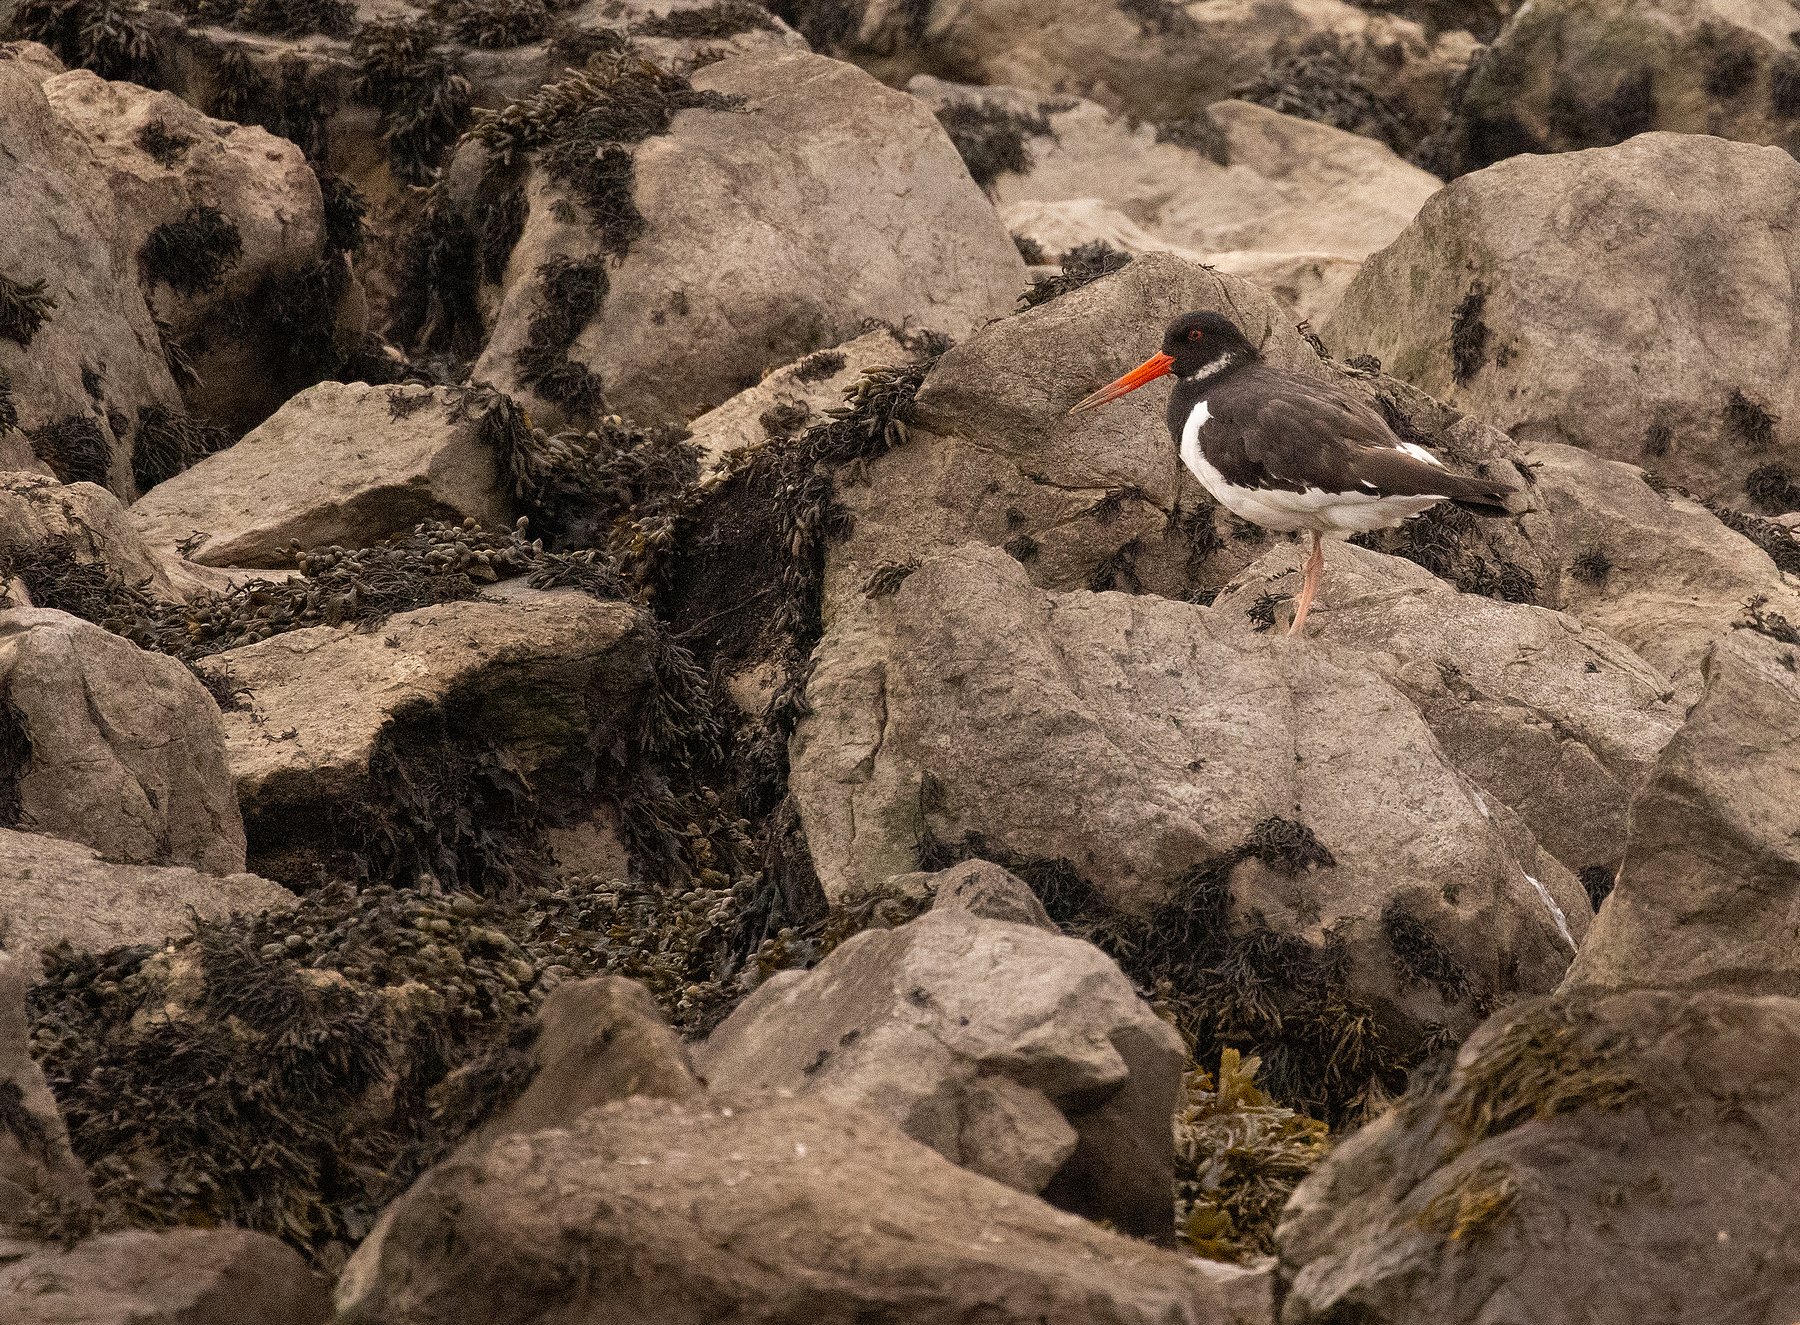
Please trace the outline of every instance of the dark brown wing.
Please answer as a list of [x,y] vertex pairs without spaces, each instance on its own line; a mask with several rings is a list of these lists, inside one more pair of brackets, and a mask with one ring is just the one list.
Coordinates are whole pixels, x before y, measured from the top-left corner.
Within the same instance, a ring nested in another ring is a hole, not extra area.
[[1207,398],[1212,418],[1205,441],[1208,458],[1230,482],[1242,486],[1298,491],[1362,492],[1383,496],[1439,496],[1479,505],[1503,507],[1510,485],[1485,479],[1455,475],[1408,450],[1375,408],[1333,387],[1258,366],[1227,379]]

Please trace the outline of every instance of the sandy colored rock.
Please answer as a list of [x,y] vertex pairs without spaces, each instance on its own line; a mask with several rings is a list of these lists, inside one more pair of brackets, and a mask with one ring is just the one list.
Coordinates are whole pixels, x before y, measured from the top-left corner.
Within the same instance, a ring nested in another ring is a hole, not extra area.
[[[684,422],[723,402],[771,368],[854,337],[872,320],[959,337],[1012,310],[1025,269],[1009,237],[925,106],[844,63],[792,52],[740,57],[709,65],[693,76],[694,88],[744,100],[737,110],[697,109],[679,112],[668,131],[635,147],[633,199],[647,226],[609,275],[605,302],[570,347],[569,355],[601,376],[609,408],[643,422]],[[554,422],[560,411],[525,389],[515,361],[542,298],[541,266],[558,255],[586,257],[595,244],[584,221],[557,219],[558,190],[538,179],[528,191],[529,216],[512,256],[492,335],[473,373],[527,402],[540,423]]]
[[[9,147],[0,160],[0,196],[7,199],[9,224],[0,228],[0,276],[27,288],[43,282],[42,294],[52,301],[26,343],[0,336],[0,372],[7,375],[19,425],[40,457],[55,461],[63,478],[103,483],[117,492],[129,492],[129,438],[140,407],[181,408],[181,397],[165,365],[159,339],[135,277],[135,244],[117,226],[107,177],[88,144],[54,110],[42,89],[47,73],[41,62],[0,58],[0,137]],[[97,400],[83,373],[100,384]]]
[[159,485],[129,508],[131,521],[147,544],[164,550],[185,544],[191,560],[217,567],[281,567],[290,565],[289,545],[367,547],[429,519],[458,523],[469,516],[490,529],[512,523],[512,503],[503,486],[494,449],[479,437],[480,412],[464,413],[455,389],[325,382],[302,392],[236,444]]
[[91,483],[60,484],[48,476],[31,472],[0,472],[0,548],[17,559],[65,553],[79,565],[104,565],[128,585],[141,585],[158,598],[171,601],[182,599],[197,586],[198,576],[176,558],[159,555],[143,542],[128,511],[110,491]]
[[173,658],[144,651],[99,627],[59,611],[40,609],[0,610],[0,689],[7,701],[14,826],[87,844],[110,860],[139,864],[180,864],[218,875],[241,871],[245,864],[244,830],[226,761],[226,744],[217,704],[192,674]]
[[[698,1064],[716,1090],[772,1089],[811,1093],[894,1120],[903,1131],[961,1166],[1031,1195],[1056,1187],[1051,1200],[1130,1233],[1171,1239],[1172,1117],[1185,1054],[1179,1033],[1155,1016],[1113,961],[1091,945],[1030,924],[984,918],[956,902],[954,884],[930,912],[896,929],[866,931],[839,945],[811,972],[768,980],[717,1027],[698,1051]],[[1013,878],[1022,913],[1037,899]]]
[[297,1252],[271,1237],[241,1229],[135,1230],[100,1234],[67,1249],[18,1241],[0,1242],[0,1313],[15,1325],[254,1325],[321,1325],[330,1316],[330,1291],[326,1280],[312,1272]]
[[1389,372],[1499,427],[1520,443],[1567,442],[1604,457],[1654,467],[1665,479],[1740,507],[1776,473],[1800,466],[1800,444],[1787,421],[1800,419],[1800,380],[1785,346],[1792,313],[1787,274],[1800,252],[1785,223],[1800,196],[1800,164],[1785,152],[1696,135],[1650,134],[1612,148],[1513,159],[1455,181],[1430,200],[1401,237],[1366,263],[1321,334],[1334,355],[1374,354]]
[[1601,1325],[1787,1320],[1800,1311],[1800,1257],[1786,1232],[1795,1217],[1795,1159],[1800,1139],[1790,1102],[1800,1055],[1800,1003],[1789,998],[1641,991],[1516,1004],[1481,1028],[1444,1069],[1417,1082],[1399,1106],[1342,1142],[1294,1194],[1279,1229],[1282,1325],[1316,1325],[1348,1319],[1442,1325],[1529,1319],[1537,1310]]
[[1617,884],[1564,987],[1580,989],[1656,988],[1792,995],[1800,992],[1800,961],[1796,961],[1796,900],[1800,890],[1800,648],[1752,631],[1734,631],[1713,647],[1705,667],[1706,688],[1631,807],[1631,837]]
[[120,946],[152,944],[186,933],[192,919],[215,920],[232,914],[291,909],[296,898],[285,888],[249,873],[211,875],[186,868],[111,863],[83,845],[39,834],[0,830],[0,947],[13,954],[34,974],[40,969],[39,951],[65,940],[78,952],[97,952]]
[[[1669,701],[1669,681],[1616,641],[1564,614],[1460,592],[1414,564],[1345,543],[1328,548],[1326,574],[1308,622],[1309,636],[1355,652],[1414,703],[1453,764],[1488,795],[1517,811],[1535,839],[1574,872],[1594,866],[1614,870],[1625,854],[1627,806],[1681,721],[1681,709]],[[1282,543],[1247,570],[1215,602],[1217,612],[1248,614],[1266,594],[1297,594],[1299,550]],[[1578,941],[1586,919],[1585,898],[1559,898]]]
[[[969,854],[1065,865],[1114,906],[1145,915],[1169,900],[1207,862],[1226,861],[1231,915],[1305,938],[1344,944],[1351,986],[1381,1014],[1394,1043],[1404,1043],[1427,1023],[1470,1026],[1488,993],[1553,986],[1573,953],[1554,910],[1532,884],[1472,786],[1451,765],[1412,703],[1351,650],[1250,632],[1239,616],[1145,595],[1042,592],[1003,551],[967,545],[927,560],[890,595],[862,601],[830,621],[807,690],[809,710],[791,741],[791,786],[826,896],[839,897],[916,866],[927,843],[967,846]],[[1274,819],[1301,824],[1328,855],[1303,868],[1277,868],[1249,847]],[[1464,977],[1452,988],[1414,979],[1392,936],[1422,931]]]
[[[638,1097],[588,1112],[568,1127],[506,1139],[479,1154],[440,1165],[389,1208],[338,1282],[338,1319],[346,1325],[449,1325],[493,1318],[528,1325],[612,1315],[646,1325],[734,1325],[803,1319],[841,1325],[883,1314],[917,1325],[947,1325],[979,1318],[995,1325],[1234,1325],[1241,1319],[1190,1259],[1114,1233],[953,1165],[880,1120],[810,1096],[688,1105]],[[575,1241],[597,1273],[570,1285],[566,1249]]]
[[1204,261],[1220,272],[1240,276],[1273,295],[1292,312],[1295,318],[1317,327],[1330,317],[1361,266],[1359,261],[1334,254],[1300,252],[1296,253],[1255,250],[1239,250],[1208,255]]

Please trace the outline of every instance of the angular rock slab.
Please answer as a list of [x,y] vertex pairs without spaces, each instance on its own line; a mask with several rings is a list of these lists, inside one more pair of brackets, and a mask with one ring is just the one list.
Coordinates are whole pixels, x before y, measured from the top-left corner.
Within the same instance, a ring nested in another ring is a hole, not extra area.
[[[1180,1036],[1145,1005],[1115,962],[1091,945],[1030,924],[982,918],[958,903],[954,884],[930,912],[896,929],[863,931],[836,948],[810,973],[783,973],[765,982],[711,1034],[697,1054],[699,1068],[717,1090],[777,1089],[811,1093],[892,1119],[902,1130],[962,1167],[1033,1195],[1054,1187],[1052,1201],[1128,1232],[1171,1239],[1172,1117],[1186,1054]],[[1030,914],[1031,890],[1014,878],[1014,913]]]
[[15,1325],[255,1325],[321,1325],[330,1315],[329,1284],[310,1270],[297,1252],[271,1237],[237,1228],[116,1231],[92,1237],[68,1249],[19,1241],[0,1241],[0,1317]]
[[79,952],[100,952],[115,947],[157,943],[187,931],[192,919],[220,920],[232,914],[290,909],[297,899],[285,888],[252,874],[213,875],[185,868],[111,863],[78,843],[39,834],[0,830],[0,948],[15,955],[36,977],[40,950],[66,940]]
[[[800,1320],[842,1325],[886,1317],[913,1325],[1227,1325],[1242,1320],[1192,1260],[1113,1233],[951,1164],[880,1120],[814,1097],[752,1099],[694,1105],[638,1097],[590,1111],[566,1127],[513,1138],[433,1169],[385,1212],[338,1282],[337,1308],[342,1325],[454,1325],[491,1320],[537,1325],[566,1320],[619,1319],[646,1325],[731,1325]],[[590,1269],[571,1279],[572,1254]]]
[[1648,987],[1689,990],[1725,989],[1742,994],[1800,994],[1800,647],[1742,629],[1715,644],[1705,666],[1706,688],[1632,804],[1630,842],[1616,885],[1564,987],[1610,990]]
[[517,772],[545,793],[572,790],[560,783],[634,718],[637,699],[648,679],[649,649],[638,610],[622,602],[603,602],[576,591],[521,592],[505,600],[446,603],[396,615],[370,632],[316,626],[208,657],[201,667],[242,702],[224,717],[230,767],[262,869],[282,878],[287,851],[299,850],[373,795],[371,764],[383,750],[401,758],[446,758],[446,742],[465,741],[506,752]]
[[[1399,1040],[1420,1033],[1427,1022],[1472,1025],[1471,1006],[1416,986],[1383,935],[1392,911],[1403,911],[1489,995],[1552,988],[1573,953],[1554,909],[1531,883],[1471,784],[1455,771],[1412,704],[1351,651],[1252,633],[1222,612],[1147,596],[1041,592],[1003,551],[967,545],[926,561],[892,593],[843,612],[828,625],[806,693],[810,710],[791,741],[791,785],[826,896],[839,897],[916,866],[927,843],[985,843],[1013,860],[1064,861],[1110,904],[1143,915],[1167,901],[1189,870],[1229,856],[1233,912],[1317,942],[1330,930],[1346,941],[1356,991],[1379,1007]],[[1301,822],[1333,860],[1289,876],[1242,855],[1258,826],[1276,818]]]
[[1800,197],[1800,163],[1780,148],[1759,148],[1707,136],[1657,133],[1608,148],[1550,156],[1521,156],[1456,180],[1431,199],[1397,241],[1367,261],[1321,334],[1335,355],[1374,354],[1390,373],[1501,428],[1522,443],[1572,443],[1607,458],[1645,464],[1699,495],[1745,505],[1747,475],[1770,464],[1800,471],[1800,374],[1785,346],[1792,314],[1787,272],[1800,260],[1800,240],[1785,225]]
[[430,519],[459,523],[470,516],[487,527],[504,527],[512,522],[512,502],[502,486],[497,455],[479,435],[480,414],[460,410],[461,394],[453,389],[326,382],[302,392],[233,446],[158,485],[129,508],[130,518],[145,542],[160,549],[187,545],[187,557],[201,564],[224,567],[281,567],[290,565],[290,543],[306,549],[334,544],[364,548]]
[[0,689],[9,713],[13,793],[17,797],[14,826],[86,844],[110,860],[141,864],[180,864],[215,874],[233,874],[245,868],[244,829],[226,760],[226,743],[217,704],[190,672],[173,658],[143,651],[122,638],[67,613],[45,609],[0,610]]
[[1279,1225],[1281,1325],[1321,1325],[1353,1319],[1407,1325],[1476,1325],[1549,1318],[1612,1325],[1789,1320],[1800,1311],[1800,1253],[1793,1238],[1800,1131],[1790,1102],[1800,1085],[1800,1003],[1789,998],[1639,991],[1606,996],[1527,1001],[1491,1020],[1464,1044],[1452,1068],[1413,1088],[1396,1108],[1346,1139],[1296,1191]]
[[[1516,811],[1537,841],[1572,872],[1599,865],[1612,871],[1625,854],[1627,807],[1681,721],[1680,710],[1669,701],[1669,681],[1618,642],[1564,614],[1461,592],[1410,562],[1347,544],[1333,544],[1327,551],[1327,569],[1307,627],[1309,637],[1354,651],[1415,704],[1452,763],[1487,794]],[[1296,595],[1299,585],[1297,548],[1283,544],[1262,557],[1215,601],[1215,610],[1247,614],[1266,594]],[[1580,938],[1588,909],[1584,899],[1558,898]]]
[[[647,140],[635,150],[633,201],[648,225],[610,275],[605,302],[569,351],[603,378],[609,408],[645,422],[685,422],[726,400],[772,367],[856,336],[870,320],[961,337],[1011,310],[1025,279],[1024,265],[1009,237],[927,108],[849,65],[806,53],[781,52],[726,59],[694,74],[695,88],[744,99],[738,111],[696,109],[679,112],[668,133]],[[541,423],[561,416],[522,384],[515,360],[541,303],[540,266],[560,253],[587,256],[587,228],[556,220],[554,190],[536,189],[489,340],[473,374],[524,400]]]

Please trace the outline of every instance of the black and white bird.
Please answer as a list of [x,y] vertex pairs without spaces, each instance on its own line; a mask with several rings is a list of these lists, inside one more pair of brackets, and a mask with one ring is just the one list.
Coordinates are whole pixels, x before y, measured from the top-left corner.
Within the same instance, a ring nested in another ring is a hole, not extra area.
[[1167,327],[1161,352],[1073,406],[1071,414],[1103,405],[1166,375],[1176,377],[1167,412],[1168,426],[1182,461],[1217,502],[1239,517],[1275,532],[1311,533],[1311,546],[1289,634],[1301,632],[1325,562],[1322,540],[1396,526],[1445,499],[1480,514],[1506,514],[1510,484],[1450,473],[1432,452],[1397,437],[1377,410],[1343,390],[1269,365],[1227,317],[1215,312],[1195,312],[1178,317]]

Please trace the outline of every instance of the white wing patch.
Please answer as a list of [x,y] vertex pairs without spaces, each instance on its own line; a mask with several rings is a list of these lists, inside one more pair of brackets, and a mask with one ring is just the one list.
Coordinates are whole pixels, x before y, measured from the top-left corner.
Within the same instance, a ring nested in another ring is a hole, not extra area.
[[1401,442],[1398,448],[1401,452],[1421,461],[1439,468],[1445,467],[1441,460],[1423,447],[1411,442]]

